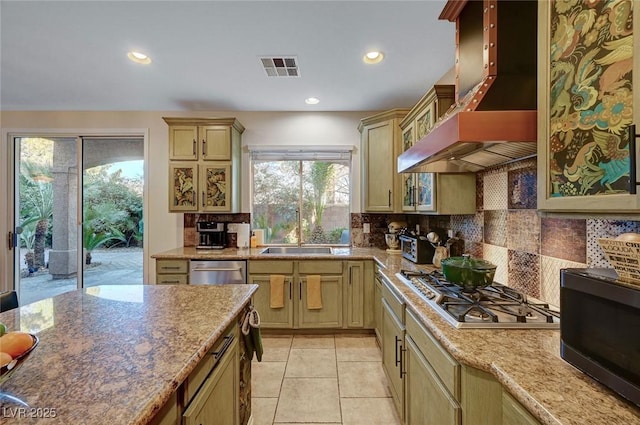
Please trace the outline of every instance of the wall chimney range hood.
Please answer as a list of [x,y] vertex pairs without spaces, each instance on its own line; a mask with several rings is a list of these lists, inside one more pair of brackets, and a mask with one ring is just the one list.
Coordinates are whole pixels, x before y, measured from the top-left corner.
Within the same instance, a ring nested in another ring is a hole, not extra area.
[[446,112],[429,133],[398,157],[398,172],[476,172],[486,168],[535,155],[537,150],[536,74],[537,70],[537,1],[501,0],[448,0],[439,18],[456,23],[456,52],[455,71],[456,103]]

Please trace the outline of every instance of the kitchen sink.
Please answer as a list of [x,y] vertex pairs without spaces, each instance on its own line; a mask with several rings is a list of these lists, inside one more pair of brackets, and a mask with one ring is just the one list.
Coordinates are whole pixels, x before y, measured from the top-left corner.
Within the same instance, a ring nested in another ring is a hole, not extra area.
[[260,252],[263,254],[277,254],[284,255],[282,254],[298,255],[329,254],[333,254],[331,247],[269,247]]

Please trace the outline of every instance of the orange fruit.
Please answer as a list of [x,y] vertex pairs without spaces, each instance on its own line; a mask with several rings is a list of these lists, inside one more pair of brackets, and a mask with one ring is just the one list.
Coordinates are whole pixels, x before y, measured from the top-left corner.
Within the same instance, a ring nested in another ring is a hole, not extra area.
[[0,367],[3,367],[10,363],[13,359],[12,356],[7,353],[3,352],[0,352]]
[[34,342],[32,336],[25,332],[17,331],[13,331],[7,333],[0,337],[0,351],[8,354],[14,358],[31,348]]

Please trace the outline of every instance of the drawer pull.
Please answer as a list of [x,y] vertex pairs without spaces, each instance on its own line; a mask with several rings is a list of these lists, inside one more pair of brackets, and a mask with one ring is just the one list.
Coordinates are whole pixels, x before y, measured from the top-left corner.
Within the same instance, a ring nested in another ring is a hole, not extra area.
[[165,280],[161,283],[170,284],[176,284],[181,283],[177,280]]
[[234,335],[228,335],[224,337],[225,341],[222,346],[218,351],[212,352],[213,357],[216,361],[220,359],[225,353],[231,344],[234,338]]
[[180,268],[180,266],[164,266],[160,268],[163,270],[179,270]]

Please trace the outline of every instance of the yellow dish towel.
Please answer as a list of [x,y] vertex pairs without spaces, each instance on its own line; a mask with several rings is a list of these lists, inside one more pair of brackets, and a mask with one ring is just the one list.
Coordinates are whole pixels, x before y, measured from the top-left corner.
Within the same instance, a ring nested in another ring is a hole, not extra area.
[[321,276],[319,275],[309,275],[307,278],[307,308],[310,310],[318,309],[322,309]]
[[278,309],[284,307],[284,283],[285,275],[270,275],[270,308]]

